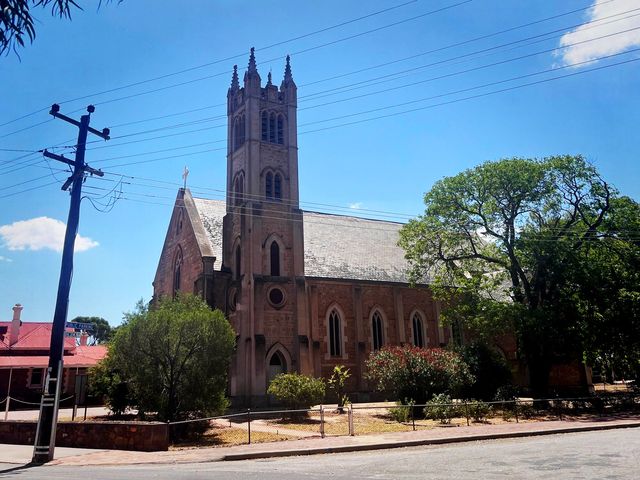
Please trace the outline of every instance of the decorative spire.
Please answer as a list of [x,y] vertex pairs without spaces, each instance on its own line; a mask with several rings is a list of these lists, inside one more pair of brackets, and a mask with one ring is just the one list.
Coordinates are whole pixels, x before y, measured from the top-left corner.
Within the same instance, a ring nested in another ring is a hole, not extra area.
[[293,83],[293,77],[291,74],[291,58],[288,54],[287,57],[287,63],[285,67],[284,68],[284,83],[286,84]]
[[257,68],[255,58],[255,48],[251,47],[250,51],[250,55],[248,67],[248,74],[258,73],[257,72]]
[[271,86],[272,84],[272,75],[271,71],[269,71],[267,79],[267,82],[266,86]]
[[237,65],[234,65],[231,85],[231,89],[234,90],[238,90],[239,88],[239,80],[237,68]]

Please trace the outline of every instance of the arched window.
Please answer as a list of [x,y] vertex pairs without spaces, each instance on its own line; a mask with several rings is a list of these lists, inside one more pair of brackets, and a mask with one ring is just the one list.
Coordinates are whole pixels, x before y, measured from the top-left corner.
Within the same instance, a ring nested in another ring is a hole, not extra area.
[[245,141],[245,117],[246,116],[242,115],[235,118],[233,131],[234,145],[234,151],[238,149]]
[[341,319],[339,314],[337,310],[333,309],[329,316],[329,350],[330,356],[336,357],[342,355],[341,332]]
[[278,115],[277,120],[277,143],[279,144],[283,144],[284,142],[284,119],[283,115]]
[[261,118],[261,135],[262,141],[268,141],[268,115],[267,111],[262,111]]
[[274,179],[274,198],[279,201],[282,197],[282,179],[280,174],[275,174]]
[[280,254],[279,247],[278,243],[274,240],[271,244],[270,249],[270,276],[280,276]]
[[272,111],[269,117],[269,142],[274,143],[276,143],[276,115]]
[[244,180],[244,176],[242,172],[237,175],[234,183],[233,194],[233,204],[238,205],[243,201]]
[[413,342],[414,346],[421,348],[425,347],[424,340],[424,336],[423,323],[422,316],[416,311],[413,315],[412,320]]
[[373,350],[379,350],[383,345],[383,320],[380,312],[376,310],[372,316],[372,330],[373,346]]
[[271,172],[267,172],[265,180],[265,194],[266,198],[273,198],[273,175]]
[[241,248],[239,244],[238,244],[235,251],[235,267],[234,276],[236,280],[240,278],[241,274]]
[[178,245],[178,250],[175,257],[173,268],[173,289],[174,295],[178,293],[180,289],[181,283],[181,268],[183,260],[182,250]]

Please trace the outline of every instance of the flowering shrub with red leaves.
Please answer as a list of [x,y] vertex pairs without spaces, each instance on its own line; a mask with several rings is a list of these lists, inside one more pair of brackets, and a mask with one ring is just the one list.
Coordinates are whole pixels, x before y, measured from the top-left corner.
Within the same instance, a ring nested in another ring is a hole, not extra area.
[[417,404],[423,404],[435,394],[446,393],[454,396],[464,387],[471,384],[474,379],[467,365],[457,353],[439,348],[424,349],[406,345],[401,347],[395,346],[388,346],[371,353],[366,363],[367,369],[367,377],[374,383],[377,390],[390,393],[398,400],[404,402],[412,399]]

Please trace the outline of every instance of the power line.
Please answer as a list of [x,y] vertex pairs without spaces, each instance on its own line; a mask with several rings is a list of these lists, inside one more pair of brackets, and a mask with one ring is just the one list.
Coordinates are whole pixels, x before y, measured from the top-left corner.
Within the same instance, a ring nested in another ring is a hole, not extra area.
[[[98,92],[69,99],[59,103],[69,103],[118,91],[160,80],[217,64],[245,56],[245,53],[230,56],[188,68],[120,86]],[[417,2],[419,0],[411,0],[401,4],[390,7],[345,21],[330,26],[269,45],[262,47],[256,49],[262,51],[278,46],[315,35],[365,19],[391,11]],[[410,21],[467,3],[469,3],[474,0],[467,0],[430,12],[425,13],[419,16],[406,19],[399,23],[404,23]],[[0,127],[7,125],[42,112],[47,109],[40,109],[1,124]]]
[[[584,7],[530,22],[488,34],[483,35],[430,50],[391,61],[356,70],[342,74],[301,84],[300,88],[360,73],[374,69],[379,68],[434,53],[465,45],[513,31],[535,25],[583,11],[591,8],[591,4],[587,7]],[[598,22],[604,19],[616,16],[628,12],[622,12],[618,14],[591,21],[589,21],[567,27],[564,30],[576,28],[591,23]],[[618,0],[608,0],[610,1],[600,2],[600,5],[610,3]],[[537,36],[528,38],[536,38]],[[541,35],[548,35],[548,33]]]
[[[350,87],[371,83],[377,80],[397,76],[405,73],[419,70],[425,68],[451,62],[458,60],[468,58],[480,54],[521,43],[529,40],[547,36],[554,33],[561,32],[578,27],[598,22],[602,22],[610,18],[618,17],[624,14],[640,10],[640,8],[636,8],[598,19],[598,20],[574,24],[537,35],[487,48],[479,50],[469,53],[448,58],[440,61],[385,75],[345,85],[328,90],[317,92],[299,97],[299,100],[303,102],[312,99],[308,97],[329,96],[355,89]],[[588,27],[589,28],[596,28],[611,23],[626,19],[634,16],[638,16],[640,14],[635,14],[613,20]],[[171,125],[156,129],[133,133],[125,136],[132,136],[162,129],[178,127],[188,123]],[[448,48],[451,46],[447,46],[441,48],[422,53],[411,57],[406,57],[405,59],[412,58]],[[211,117],[194,121],[192,123],[196,123],[199,121],[212,120],[218,118],[225,118],[227,115],[220,115],[216,117]],[[155,117],[151,120],[156,120],[175,115],[175,113],[163,116]],[[206,108],[222,106],[226,105],[226,103],[220,103]],[[187,113],[199,110],[198,108],[184,112],[180,112],[177,114]],[[567,45],[557,48],[567,48],[582,42],[577,42],[576,44]],[[388,64],[396,63],[404,59],[389,62]],[[199,79],[195,79],[198,81],[212,77],[210,76]],[[521,27],[514,27],[506,31],[514,30]],[[306,107],[299,109],[302,110],[309,108],[315,108],[315,106],[311,107]],[[385,64],[381,64],[370,68],[376,68]],[[544,20],[540,20],[532,23],[539,23]],[[462,43],[468,43],[473,40],[470,40]],[[545,41],[551,39],[546,37]],[[227,74],[229,72],[223,72],[223,74]],[[547,18],[556,18],[556,16]],[[476,37],[480,39],[485,37]],[[517,57],[521,59],[526,57]],[[493,37],[494,34],[488,35]],[[218,77],[219,74],[213,75]],[[131,123],[139,123],[137,122],[128,122]],[[604,37],[596,37],[600,39]],[[384,82],[376,82],[380,84]],[[115,143],[113,146],[117,146]],[[566,15],[566,13],[561,15]]]
[[426,83],[442,79],[460,75],[524,59],[572,47],[578,45],[634,31],[639,30],[640,26],[633,28],[601,36],[555,48],[544,50],[515,57],[454,72],[426,79],[371,92],[359,95],[309,106],[297,110],[306,110],[325,106],[379,94]]
[[[340,226],[359,230],[388,232],[390,228],[378,228],[360,224],[348,224],[327,220],[321,221],[308,219],[304,220],[298,215],[293,215],[287,211],[266,208],[262,208],[262,214],[255,214],[240,208],[234,207],[232,214],[247,218],[259,218],[265,220],[275,220],[293,223],[300,223],[320,225],[331,227]],[[124,195],[130,195],[148,198],[174,201],[174,197],[170,197],[146,193],[134,192],[124,192],[119,199],[144,203],[148,203],[182,209],[187,207],[171,203],[148,202],[130,198]],[[401,226],[405,223],[373,218],[368,218],[327,212],[309,211],[302,211],[306,213],[317,214],[329,216],[348,217],[370,222],[376,222],[380,227],[384,224],[395,229]],[[567,238],[567,235],[540,233],[537,242],[557,242],[558,239]],[[442,233],[452,234],[449,230],[431,227],[428,231],[435,234]],[[222,201],[221,199],[196,196],[197,199],[212,201]],[[110,190],[102,187],[89,186],[85,188],[101,191]],[[617,234],[623,233],[627,231],[612,231],[607,234]],[[636,235],[624,237],[631,240],[636,239]],[[599,237],[585,239],[600,241]],[[466,236],[463,232],[459,232],[459,236]]]
[[[346,74],[340,75],[337,77],[348,75],[369,69],[378,68],[383,65],[396,63],[402,61],[420,56],[454,47],[455,46],[466,44],[476,41],[494,36],[511,31],[547,21],[581,11],[585,10],[587,8],[582,8],[567,12],[531,22],[490,34],[445,46],[440,48],[401,59],[370,67]],[[96,103],[99,104],[110,103],[116,101],[127,99],[144,94],[154,93],[168,89],[208,79],[230,73],[227,71],[216,74],[207,76],[181,83],[163,87],[156,89],[110,100],[104,102]],[[294,54],[302,53],[309,50],[319,48],[334,43],[372,32],[382,28],[388,28],[397,25],[397,21],[396,23],[389,24],[379,28],[359,33],[354,36],[347,37],[331,42],[326,43],[300,52],[295,52]],[[399,23],[402,23],[426,16],[434,13],[470,2],[471,0],[467,0],[467,1],[445,7],[403,20]],[[567,27],[565,29],[570,29],[590,23],[599,22],[608,18],[621,15],[628,12],[622,12],[617,14],[593,21],[585,22]],[[182,113],[171,114],[164,116],[156,117],[149,120],[154,120],[171,116],[177,115]],[[89,96],[80,97],[76,99],[68,100],[68,102],[88,97],[93,95],[87,95]],[[42,124],[43,122],[26,128],[28,129]],[[141,123],[141,121],[136,122],[128,122],[127,124]],[[511,42],[507,45],[524,41],[523,39],[517,42]],[[224,59],[212,63],[219,63],[224,60],[228,60],[229,59]],[[281,58],[281,57],[265,61],[267,62]],[[5,135],[6,136],[19,132],[18,131]],[[604,3],[612,2],[617,0],[610,0]],[[128,88],[125,86],[123,87],[119,87],[116,89]],[[106,93],[115,89],[113,89],[100,93]],[[325,80],[321,80],[311,83],[317,83]],[[338,88],[346,88],[350,85],[348,85]],[[217,106],[222,106],[225,104],[218,104]],[[499,48],[503,46],[493,47],[494,48]],[[196,111],[200,109],[195,109],[191,111]],[[366,82],[357,82],[361,84]],[[331,79],[336,77],[332,77],[326,80]],[[549,35],[547,33],[542,35]],[[188,111],[183,113],[190,113]],[[467,54],[462,57],[468,56]],[[535,38],[534,36],[529,38]],[[262,48],[263,51],[266,48]],[[317,95],[317,93],[311,95]],[[80,109],[76,111],[83,110]],[[77,112],[75,111],[71,113]]]
[[[640,48],[636,48],[622,52],[596,58],[591,60],[579,62],[541,71],[514,77],[467,88],[396,104],[345,115],[338,116],[327,119],[310,122],[299,126],[311,125],[333,121],[385,110],[422,102],[433,99],[461,93],[534,76],[552,72],[557,70],[564,69],[595,62],[601,60],[637,52]],[[515,86],[441,103],[376,117],[371,118],[360,121],[343,124],[311,131],[300,132],[299,135],[374,120],[413,112],[482,97],[492,95],[530,86],[545,83],[552,81],[584,74],[633,62],[640,60],[639,58],[629,60],[583,70],[581,71]]]
[[[470,87],[449,92],[368,110],[315,121],[300,125],[301,127],[339,120],[400,107],[475,90],[560,70],[636,52],[639,48],[575,63],[496,81]],[[592,68],[569,74],[523,84],[480,94],[403,111],[340,124],[301,132],[297,135],[302,135],[371,121],[451,104],[505,92],[570,77],[634,62],[640,59],[630,60]],[[105,167],[112,168],[152,162],[223,150],[227,149],[223,147],[218,149],[209,149],[182,155],[176,155],[135,162],[129,162]],[[151,138],[122,143],[121,145],[128,143],[137,143],[154,139]],[[226,142],[226,139],[220,139],[209,143]],[[210,127],[194,131],[208,130],[215,127]],[[129,157],[144,155],[144,154],[131,154]],[[181,135],[188,132],[183,132],[172,135]],[[110,146],[98,147],[93,149],[111,147]],[[170,135],[156,138],[164,138]]]
[[[375,77],[317,92],[305,95],[299,97],[300,102],[304,102],[353,90],[385,82],[378,82],[376,80],[389,79],[385,81],[392,81],[398,79],[390,77],[408,76],[403,74],[416,72],[429,67],[438,66],[464,59],[472,60],[474,56],[484,53],[492,52],[499,49],[519,44],[524,42],[542,37],[547,37],[518,47],[527,46],[557,38],[561,38],[567,30],[572,29],[576,27],[588,25],[595,22],[584,22],[586,23],[574,25],[544,33],[486,48],[415,67]],[[624,20],[630,18],[639,16],[640,12],[600,24],[585,27],[583,30],[588,30]],[[631,30],[624,30],[610,34],[554,48],[553,50],[566,48],[597,39],[630,31]],[[631,10],[597,20],[598,22],[611,17],[615,17],[626,13],[637,12],[640,8],[636,8]],[[560,35],[548,36],[559,32],[564,32]]]

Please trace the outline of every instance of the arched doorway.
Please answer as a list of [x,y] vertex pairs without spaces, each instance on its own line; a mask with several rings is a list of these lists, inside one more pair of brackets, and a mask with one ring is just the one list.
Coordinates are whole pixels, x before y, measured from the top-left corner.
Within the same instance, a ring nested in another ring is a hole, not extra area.
[[276,350],[271,356],[269,360],[268,366],[267,379],[267,387],[274,378],[279,374],[287,372],[287,363],[285,358],[279,350]]

